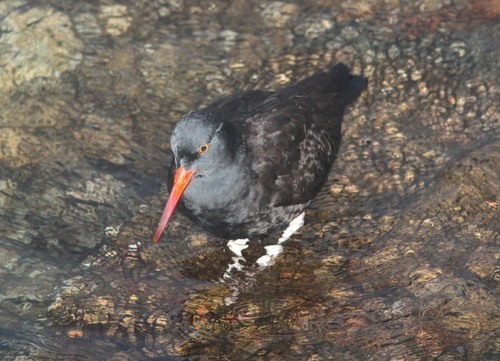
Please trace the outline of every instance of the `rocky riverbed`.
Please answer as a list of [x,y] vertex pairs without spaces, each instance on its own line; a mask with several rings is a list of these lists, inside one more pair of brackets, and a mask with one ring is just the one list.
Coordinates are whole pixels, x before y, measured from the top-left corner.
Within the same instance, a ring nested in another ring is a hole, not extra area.
[[[500,153],[498,96],[500,11],[495,1],[396,1],[192,1],[184,0],[75,2],[71,1],[12,1],[0,2],[0,301],[0,358],[7,360],[71,359],[76,360],[218,359],[224,360],[495,360],[499,358],[498,319],[498,198],[500,190]],[[276,89],[339,62],[370,78],[369,88],[345,116],[342,147],[327,184],[306,214],[306,225],[288,242],[273,266],[260,271],[253,263],[267,240],[253,243],[246,253],[245,274],[236,273],[231,280],[220,280],[231,258],[224,241],[209,235],[178,213],[159,245],[152,244],[152,235],[165,201],[170,132],[183,114],[234,92],[253,89]]]

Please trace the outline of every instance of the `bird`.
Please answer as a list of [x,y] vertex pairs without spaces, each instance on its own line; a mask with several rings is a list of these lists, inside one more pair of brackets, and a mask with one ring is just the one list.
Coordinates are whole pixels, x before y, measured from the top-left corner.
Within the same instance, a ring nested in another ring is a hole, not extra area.
[[[328,71],[320,72],[275,92],[263,90],[250,90],[220,99],[201,110],[194,110],[184,115],[174,128],[170,141],[173,154],[168,180],[169,197],[153,238],[155,244],[159,241],[176,208],[182,212],[203,228],[216,236],[232,240],[260,238],[280,229],[284,229],[294,221],[293,230],[302,227],[304,211],[325,183],[339,151],[343,118],[346,108],[357,99],[368,84],[368,79],[359,75],[352,75],[349,67],[339,62]],[[232,250],[241,257],[241,250]]]

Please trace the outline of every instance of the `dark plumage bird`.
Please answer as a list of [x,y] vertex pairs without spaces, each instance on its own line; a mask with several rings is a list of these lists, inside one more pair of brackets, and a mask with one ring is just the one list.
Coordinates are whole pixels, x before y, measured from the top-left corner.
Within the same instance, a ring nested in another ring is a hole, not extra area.
[[293,219],[298,216],[316,195],[327,179],[329,171],[337,155],[341,140],[341,126],[345,108],[356,99],[367,85],[366,78],[350,74],[349,68],[343,64],[337,64],[328,72],[322,72],[276,92],[260,91],[249,91],[217,101],[201,111],[193,111],[185,115],[175,128],[171,138],[171,148],[174,154],[171,165],[169,181],[170,195],[154,238],[155,243],[159,240],[178,203],[182,211],[199,224],[216,235],[228,238],[251,238],[264,235],[285,226]]

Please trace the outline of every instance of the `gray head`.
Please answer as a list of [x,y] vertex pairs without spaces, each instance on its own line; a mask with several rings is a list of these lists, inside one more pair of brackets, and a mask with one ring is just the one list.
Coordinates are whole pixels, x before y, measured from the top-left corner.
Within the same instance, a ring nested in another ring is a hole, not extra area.
[[182,167],[188,170],[196,170],[196,177],[203,177],[208,175],[221,169],[225,163],[230,162],[235,155],[235,142],[237,141],[228,130],[227,125],[215,118],[212,114],[200,111],[194,111],[186,114],[176,126],[171,137],[171,148],[174,153],[176,168]]
[[235,158],[240,154],[241,142],[228,125],[217,119],[210,113],[198,111],[194,111],[185,115],[176,126],[171,137],[171,146],[175,159],[175,169],[169,170],[174,176],[171,192],[154,238],[155,242],[159,240],[176,206],[184,192],[188,195],[196,198],[202,198],[208,196],[204,190],[219,182],[223,174],[231,175],[232,173],[227,171],[228,168],[235,168]]

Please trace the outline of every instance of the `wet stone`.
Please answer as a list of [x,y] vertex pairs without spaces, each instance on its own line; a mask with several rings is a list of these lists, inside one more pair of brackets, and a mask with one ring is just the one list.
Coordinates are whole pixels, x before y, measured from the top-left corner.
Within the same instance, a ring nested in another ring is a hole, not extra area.
[[294,4],[290,3],[286,3],[278,1],[274,1],[267,4],[262,5],[261,15],[264,21],[267,26],[280,28],[285,26],[292,19],[298,15],[300,10],[298,6]]
[[394,60],[396,58],[400,55],[400,50],[394,45],[393,45],[389,48],[388,53],[388,55],[390,59]]
[[20,259],[20,257],[15,251],[7,249],[2,247],[0,251],[0,262],[1,268],[0,273],[4,275],[18,267],[18,263]]
[[[290,2],[247,2],[158,0],[151,2],[59,2],[55,5],[18,1],[0,4],[0,207],[0,319],[2,323],[1,359],[161,359],[213,359],[354,360],[497,359],[498,206],[499,182],[498,108],[495,8],[492,1],[344,1],[336,6],[321,0]],[[369,88],[346,113],[341,150],[326,185],[307,210],[305,226],[284,245],[284,252],[264,271],[254,266],[264,247],[279,235],[253,242],[245,252],[244,272],[233,272],[231,280],[221,280],[232,256],[221,240],[205,232],[177,212],[161,242],[153,245],[151,237],[167,195],[167,170],[171,157],[168,140],[175,123],[184,113],[240,90],[277,89],[341,61],[369,78]]]
[[355,28],[351,27],[347,26],[349,27],[344,27],[341,32],[341,36],[347,40],[351,40],[355,38],[359,35],[359,33]]
[[64,72],[74,69],[80,62],[82,58],[81,52],[83,45],[70,29],[71,19],[65,14],[49,7],[25,7],[26,2],[22,1],[0,3],[0,13],[4,14],[0,24],[2,31],[0,37],[0,88],[4,91],[14,88],[38,78],[57,78]]
[[99,14],[99,18],[105,21],[105,31],[109,34],[113,36],[117,36],[121,35],[127,31],[130,26],[132,21],[132,17],[128,16],[127,12],[128,8],[124,5],[106,5],[101,7],[101,13]]
[[307,40],[312,40],[321,36],[325,34],[326,32],[331,31],[334,26],[334,23],[328,17],[324,16],[320,16],[318,17],[314,17],[307,19],[295,27],[294,31],[296,34],[304,36]]

